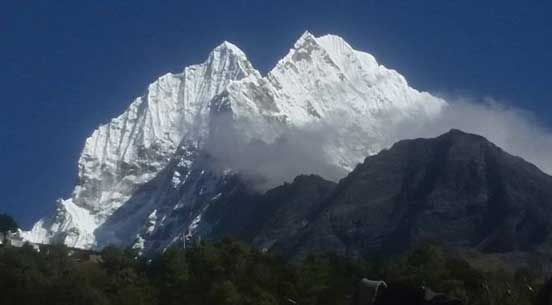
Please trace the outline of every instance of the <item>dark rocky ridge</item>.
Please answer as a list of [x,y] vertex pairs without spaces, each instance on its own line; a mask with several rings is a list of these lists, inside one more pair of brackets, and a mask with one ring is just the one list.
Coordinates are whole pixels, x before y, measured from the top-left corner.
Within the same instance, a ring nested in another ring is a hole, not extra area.
[[[203,211],[201,222],[193,234],[194,238],[207,239],[218,239],[225,236],[235,236],[260,248],[270,250],[292,259],[329,252],[352,257],[399,255],[412,248],[427,242],[437,242],[475,258],[487,265],[496,258],[516,266],[531,260],[550,264],[552,249],[552,178],[521,158],[510,155],[480,136],[453,130],[437,138],[406,140],[397,143],[390,148],[368,158],[337,184],[314,175],[299,175],[295,180],[261,194],[253,189],[237,174],[219,177],[215,169],[207,171],[200,167],[190,169],[187,182],[173,189],[167,181],[178,171],[177,163],[138,193],[136,200],[155,203],[160,199],[151,197],[156,194],[164,198],[164,204],[156,206],[162,215],[168,215],[164,226],[154,231],[145,245],[147,252],[154,253],[169,245],[168,236],[174,236],[174,231],[185,235],[189,228],[180,224],[189,223],[198,211]],[[149,214],[136,211],[122,210],[121,214],[129,219],[133,217],[139,222],[146,222]],[[125,236],[126,228],[112,226],[108,222],[100,233],[108,232],[114,236]],[[187,202],[181,209],[174,209],[180,202]],[[208,157],[204,157],[206,164],[212,163]]]
[[[221,226],[219,233],[232,233],[262,248],[270,248],[292,258],[302,257],[309,253],[331,252],[354,257],[399,254],[417,245],[430,241],[461,249],[469,249],[488,254],[527,253],[550,253],[552,222],[552,178],[521,158],[510,155],[481,136],[453,130],[443,135],[432,139],[417,139],[398,142],[389,149],[368,158],[336,186],[316,176],[301,176],[290,183],[249,199],[247,218],[240,217],[239,230],[226,230]],[[232,201],[232,206],[244,206],[243,202]]]
[[320,209],[323,202],[335,188],[336,184],[315,175],[302,175],[295,178],[292,183],[288,183],[270,190],[263,194],[252,191],[243,184],[230,190],[224,190],[222,195],[207,211],[205,217],[206,222],[217,223],[213,230],[207,234],[208,238],[217,239],[227,235],[238,237],[246,241],[253,243],[260,248],[267,249],[271,248],[279,241],[292,239],[304,229],[313,211]]

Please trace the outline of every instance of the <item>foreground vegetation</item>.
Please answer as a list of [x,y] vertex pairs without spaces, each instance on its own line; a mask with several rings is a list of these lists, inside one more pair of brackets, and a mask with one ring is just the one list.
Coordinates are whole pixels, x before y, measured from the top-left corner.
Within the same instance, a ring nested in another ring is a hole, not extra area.
[[[351,304],[358,281],[364,277],[384,280],[392,287],[403,287],[415,289],[423,285],[463,300],[465,304],[514,305],[537,304],[539,284],[528,272],[506,273],[488,273],[475,270],[463,260],[447,257],[439,247],[428,246],[412,252],[404,257],[388,261],[355,261],[332,257],[310,257],[297,264],[289,264],[280,259],[230,239],[215,243],[204,243],[193,248],[183,249],[174,248],[153,259],[138,258],[132,251],[108,247],[101,254],[101,259],[78,258],[67,254],[69,250],[59,245],[38,253],[29,246],[21,248],[5,247],[0,249],[0,304],[49,305],[75,305],[126,305],[174,305],[178,304],[213,305],[237,304],[268,305],[276,304],[327,305]],[[412,304],[415,300],[409,300],[405,305]]]

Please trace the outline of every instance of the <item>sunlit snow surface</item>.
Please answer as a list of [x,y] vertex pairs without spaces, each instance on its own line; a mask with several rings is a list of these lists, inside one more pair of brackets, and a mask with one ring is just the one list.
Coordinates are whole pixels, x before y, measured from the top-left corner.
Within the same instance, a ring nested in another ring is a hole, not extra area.
[[230,129],[244,141],[258,141],[272,143],[285,133],[319,124],[331,127],[320,153],[327,156],[327,162],[347,172],[368,155],[376,153],[387,145],[388,126],[412,118],[423,120],[439,113],[446,102],[409,87],[404,77],[397,72],[378,64],[372,55],[352,49],[340,36],[328,35],[316,38],[306,31],[282,60],[265,77],[255,70],[242,51],[226,41],[214,49],[204,63],[187,67],[182,73],[164,75],[150,85],[145,95],[136,99],[124,113],[96,129],[87,140],[78,163],[78,182],[69,200],[59,200],[56,213],[37,222],[31,231],[22,233],[27,240],[41,243],[62,242],[72,247],[97,248],[111,243],[147,247],[163,247],[201,229],[204,224],[201,214],[212,199],[219,195],[219,189],[225,178],[241,167],[228,164],[218,174],[206,165],[211,163],[198,158],[211,142],[222,142],[229,136],[223,132]]

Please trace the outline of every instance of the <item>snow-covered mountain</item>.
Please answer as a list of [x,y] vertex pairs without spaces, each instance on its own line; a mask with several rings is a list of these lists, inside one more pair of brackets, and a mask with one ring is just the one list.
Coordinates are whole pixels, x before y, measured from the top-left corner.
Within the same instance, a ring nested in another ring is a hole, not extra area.
[[[55,213],[38,221],[30,231],[22,233],[27,240],[42,243],[62,242],[72,247],[97,248],[110,244],[133,245],[144,250],[159,249],[179,240],[216,231],[217,219],[210,210],[216,210],[217,201],[245,183],[255,184],[259,192],[309,170],[335,180],[351,170],[368,155],[375,154],[389,144],[389,127],[404,120],[426,120],[438,115],[445,105],[444,101],[410,87],[404,77],[397,72],[380,65],[370,54],[355,50],[341,38],[333,35],[318,37],[306,32],[266,76],[261,75],[238,47],[226,41],[215,48],[204,63],[187,67],[182,73],[164,75],[150,85],[145,95],[136,99],[124,113],[96,129],[87,140],[78,163],[78,181],[70,198],[59,200]],[[216,217],[236,217],[240,212],[239,207]]]

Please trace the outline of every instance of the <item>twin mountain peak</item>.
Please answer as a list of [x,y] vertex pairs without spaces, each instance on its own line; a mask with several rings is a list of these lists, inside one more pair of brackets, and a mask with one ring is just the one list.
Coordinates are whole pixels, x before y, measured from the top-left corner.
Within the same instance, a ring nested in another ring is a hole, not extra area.
[[[491,251],[509,251],[543,244],[547,239],[545,215],[550,219],[551,211],[541,200],[552,184],[551,178],[524,161],[506,154],[482,138],[455,130],[435,139],[404,141],[390,145],[401,138],[392,127],[407,121],[425,122],[436,118],[449,105],[443,100],[410,87],[402,75],[379,64],[372,55],[354,49],[340,37],[333,35],[316,37],[306,32],[266,76],[258,72],[239,48],[227,41],[217,46],[203,63],[186,67],[182,73],[164,75],[148,86],[146,94],[135,99],[124,113],[97,128],[87,140],[78,162],[78,181],[70,198],[59,200],[55,213],[38,221],[23,237],[37,243],[61,243],[78,248],[101,248],[109,244],[134,247],[145,253],[160,250],[176,243],[186,243],[195,238],[214,238],[225,235],[234,235],[267,249],[277,249],[293,256],[315,251],[339,251],[352,256],[397,250],[423,239],[450,239],[462,246],[477,247]],[[490,213],[498,213],[502,218],[493,219]],[[523,213],[517,217],[512,216],[513,211]],[[295,176],[314,173],[318,176]]]

